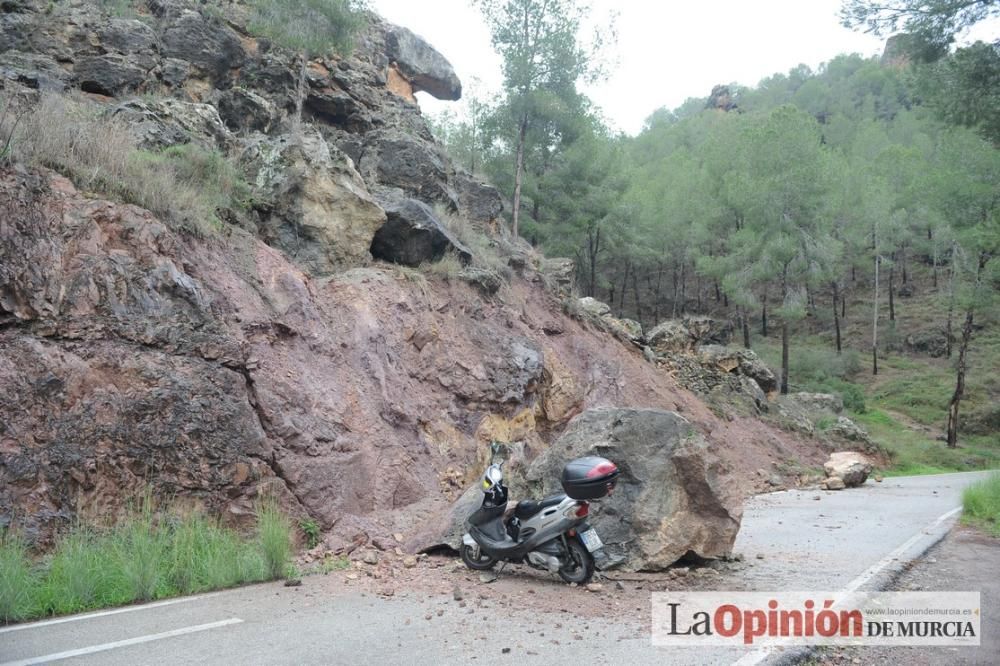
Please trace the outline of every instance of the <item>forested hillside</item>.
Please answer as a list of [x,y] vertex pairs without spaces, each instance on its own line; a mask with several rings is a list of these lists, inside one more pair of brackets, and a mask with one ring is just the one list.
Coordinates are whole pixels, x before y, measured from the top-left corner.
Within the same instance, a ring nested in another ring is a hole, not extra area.
[[[565,37],[580,27],[569,19],[547,23],[541,15],[531,15],[552,39],[529,45],[538,66],[534,78],[522,76],[526,63],[492,16],[495,41],[505,60],[506,94],[495,103],[472,99],[464,116],[439,117],[435,128],[457,160],[488,177],[509,195],[508,209],[522,236],[548,253],[575,259],[579,291],[608,303],[616,314],[651,326],[666,318],[701,312],[731,318],[741,331],[743,345],[757,349],[781,372],[781,389],[837,390],[861,413],[889,374],[914,382],[896,418],[915,419],[956,446],[960,398],[970,398],[974,415],[966,432],[995,444],[997,430],[994,333],[1000,261],[994,259],[1000,244],[1000,156],[995,102],[1000,88],[998,43],[977,43],[950,52],[948,46],[958,28],[995,13],[990,3],[974,2],[948,23],[906,23],[904,11],[892,23],[857,1],[844,6],[844,22],[913,30],[889,39],[882,57],[839,56],[813,70],[804,65],[764,79],[756,86],[716,85],[707,98],[691,99],[677,109],[654,111],[637,137],[614,134],[574,83],[593,70],[577,64],[554,76],[560,64],[592,57],[579,41],[566,50]],[[908,369],[893,368],[900,350],[922,358]],[[990,450],[970,464],[996,459]]]

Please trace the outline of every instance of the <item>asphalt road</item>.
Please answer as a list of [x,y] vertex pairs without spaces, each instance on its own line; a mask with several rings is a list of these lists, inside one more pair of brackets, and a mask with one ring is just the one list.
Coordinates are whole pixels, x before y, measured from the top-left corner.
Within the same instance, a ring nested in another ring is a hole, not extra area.
[[[0,666],[62,662],[74,664],[366,664],[516,663],[575,664],[583,663],[644,664],[754,664],[787,659],[790,654],[765,650],[753,651],[655,648],[639,628],[648,623],[648,606],[633,619],[604,620],[536,610],[512,612],[508,606],[479,602],[474,609],[459,609],[450,597],[401,595],[384,599],[352,591],[330,594],[319,577],[307,577],[300,589],[271,584],[0,629]],[[786,491],[749,499],[735,550],[754,564],[739,571],[740,581],[721,579],[715,589],[737,584],[740,589],[779,590],[835,590],[880,588],[906,564],[939,540],[956,520],[963,486],[984,475],[973,473],[889,479],[842,492]],[[565,588],[567,595],[587,594],[579,589]]]

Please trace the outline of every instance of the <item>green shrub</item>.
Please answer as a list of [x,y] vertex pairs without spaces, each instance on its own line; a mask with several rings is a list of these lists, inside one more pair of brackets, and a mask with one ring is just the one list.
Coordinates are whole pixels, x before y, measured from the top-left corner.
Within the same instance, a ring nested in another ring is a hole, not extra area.
[[981,527],[996,536],[1000,536],[1000,474],[993,474],[988,478],[967,487],[963,493],[963,515],[966,520]]
[[275,499],[270,497],[261,500],[257,508],[257,521],[258,537],[268,578],[273,580],[280,578],[285,574],[292,550],[292,538],[291,523],[287,516],[281,511]]
[[37,580],[32,567],[26,544],[18,534],[3,529],[0,533],[0,624],[28,618],[33,613],[34,599],[32,593],[37,587]]
[[320,538],[320,529],[316,521],[310,518],[299,520],[299,526],[306,538],[306,546],[310,549],[314,548],[319,544]]

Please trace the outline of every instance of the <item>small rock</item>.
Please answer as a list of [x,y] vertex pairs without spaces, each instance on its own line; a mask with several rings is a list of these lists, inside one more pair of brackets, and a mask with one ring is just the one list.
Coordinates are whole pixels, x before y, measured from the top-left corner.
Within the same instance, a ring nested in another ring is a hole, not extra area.
[[395,590],[392,588],[386,587],[378,590],[377,594],[381,596],[388,597],[394,596]]
[[503,654],[507,654],[511,652],[511,648],[509,647],[505,647],[501,649],[501,653]]
[[814,495],[812,499],[817,501],[820,500],[821,500],[821,496],[819,495]]
[[463,592],[457,584],[453,589],[452,594],[455,601],[462,601],[464,597]]
[[286,587],[297,587],[302,585],[301,579],[289,579],[285,580],[284,585]]
[[363,562],[370,565],[374,565],[378,564],[378,554],[374,551],[366,551],[363,557]]
[[765,557],[763,553],[760,553],[756,554],[756,559],[763,560]]
[[842,490],[846,488],[844,480],[839,477],[831,477],[826,480],[825,486],[827,490]]
[[358,578],[359,577],[357,573],[350,573],[345,577],[349,580],[357,580]]
[[625,587],[621,581],[617,581],[615,584],[615,589],[618,591],[624,591]]
[[404,568],[411,568],[416,567],[418,561],[416,557],[411,555],[405,557],[402,561]]
[[398,542],[403,542],[404,538],[402,534],[400,533],[394,533],[393,538]]
[[881,483],[883,480],[884,479],[882,475],[875,475],[874,478],[875,481],[879,483]]
[[591,592],[595,593],[599,593],[603,591],[603,585],[599,583],[590,583],[586,585],[586,589]]
[[494,582],[496,579],[496,575],[492,573],[487,572],[483,572],[479,574],[479,579],[481,583],[486,583],[486,584]]

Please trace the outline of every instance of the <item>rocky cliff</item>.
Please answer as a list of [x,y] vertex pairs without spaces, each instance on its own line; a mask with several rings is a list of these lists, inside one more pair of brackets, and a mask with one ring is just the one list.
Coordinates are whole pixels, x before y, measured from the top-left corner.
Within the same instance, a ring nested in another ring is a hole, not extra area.
[[[135,3],[135,17],[110,17],[97,2],[0,1],[0,90],[8,104],[29,108],[47,94],[75,96],[131,134],[136,146],[151,151],[193,143],[229,156],[253,188],[250,206],[220,212],[221,230],[196,235],[141,208],[78,189],[68,178],[44,167],[16,164],[0,169],[0,525],[13,523],[40,538],[72,518],[112,514],[141,488],[210,508],[238,521],[262,491],[278,493],[291,511],[321,524],[331,549],[366,540],[385,548],[411,536],[424,519],[442,514],[480,472],[489,440],[519,442],[528,461],[546,449],[574,416],[592,407],[657,408],[681,413],[717,457],[730,487],[747,492],[763,481],[749,471],[794,461],[822,462],[820,449],[747,415],[715,413],[633,346],[561,308],[560,289],[565,289],[565,262],[550,262],[496,231],[502,200],[495,190],[454,167],[433,140],[412,94],[417,88],[450,100],[460,95],[460,84],[444,58],[411,32],[373,18],[351,56],[316,59],[309,64],[302,126],[292,119],[297,92],[295,56],[249,35],[242,5],[155,0]],[[452,215],[488,233],[486,245],[470,248],[441,218]],[[458,266],[451,273],[406,269],[444,257]],[[479,258],[489,249],[504,265],[485,265]]]

